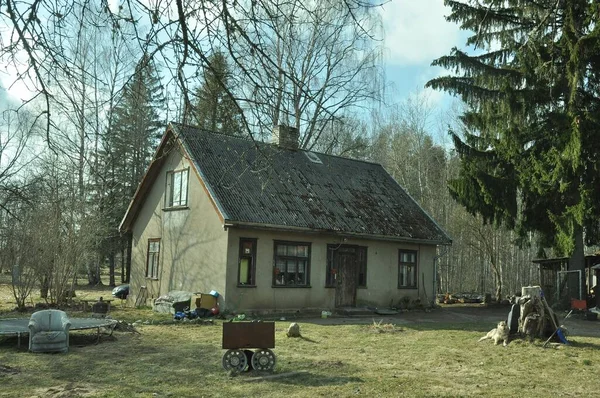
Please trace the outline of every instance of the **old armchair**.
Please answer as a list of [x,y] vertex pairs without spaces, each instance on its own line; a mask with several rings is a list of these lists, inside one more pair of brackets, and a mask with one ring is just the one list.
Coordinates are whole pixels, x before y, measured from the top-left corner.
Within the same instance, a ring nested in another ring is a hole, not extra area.
[[69,331],[71,323],[66,313],[59,310],[42,310],[33,313],[28,324],[29,332],[29,350],[32,352],[68,352],[69,344]]

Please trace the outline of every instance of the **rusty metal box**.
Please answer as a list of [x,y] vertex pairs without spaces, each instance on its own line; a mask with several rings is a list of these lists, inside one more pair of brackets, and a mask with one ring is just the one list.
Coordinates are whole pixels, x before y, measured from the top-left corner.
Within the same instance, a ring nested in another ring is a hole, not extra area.
[[224,322],[223,327],[222,349],[248,348],[275,348],[275,322]]

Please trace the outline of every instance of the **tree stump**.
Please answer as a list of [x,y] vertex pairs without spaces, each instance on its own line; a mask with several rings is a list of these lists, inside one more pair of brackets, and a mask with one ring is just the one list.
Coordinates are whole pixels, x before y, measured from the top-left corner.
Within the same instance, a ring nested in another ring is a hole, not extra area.
[[522,296],[517,300],[520,307],[519,327],[518,330],[521,335],[526,336],[531,340],[535,338],[543,338],[553,333],[559,326],[557,316],[549,306],[542,293],[541,286],[527,286],[522,288]]

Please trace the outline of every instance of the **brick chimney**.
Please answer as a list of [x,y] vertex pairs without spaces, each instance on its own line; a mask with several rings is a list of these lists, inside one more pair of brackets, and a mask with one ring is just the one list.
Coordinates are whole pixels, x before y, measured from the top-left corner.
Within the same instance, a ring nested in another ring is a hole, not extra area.
[[277,144],[280,147],[288,149],[297,150],[299,146],[298,139],[299,141],[299,133],[297,128],[284,125],[278,125],[273,127],[273,142]]

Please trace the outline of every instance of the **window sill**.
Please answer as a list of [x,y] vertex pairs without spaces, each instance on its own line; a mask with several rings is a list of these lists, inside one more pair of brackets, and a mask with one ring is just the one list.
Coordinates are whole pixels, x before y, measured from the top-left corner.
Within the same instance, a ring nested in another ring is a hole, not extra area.
[[258,286],[254,285],[246,284],[247,285],[242,284],[238,284],[237,287],[240,288],[255,288]]
[[188,210],[189,208],[190,207],[186,205],[184,206],[180,206],[166,207],[161,210],[167,212],[171,211]]
[[417,286],[399,286],[398,289],[405,290],[417,290]]
[[295,288],[293,289],[300,288],[311,288],[311,286],[309,285],[273,285],[270,287],[275,288]]
[[[326,285],[323,287],[328,288],[336,288],[336,286],[334,285]],[[365,286],[356,286],[357,289],[366,289],[369,287]]]
[[146,280],[158,281],[159,279],[160,278],[154,277],[150,277],[146,276]]

